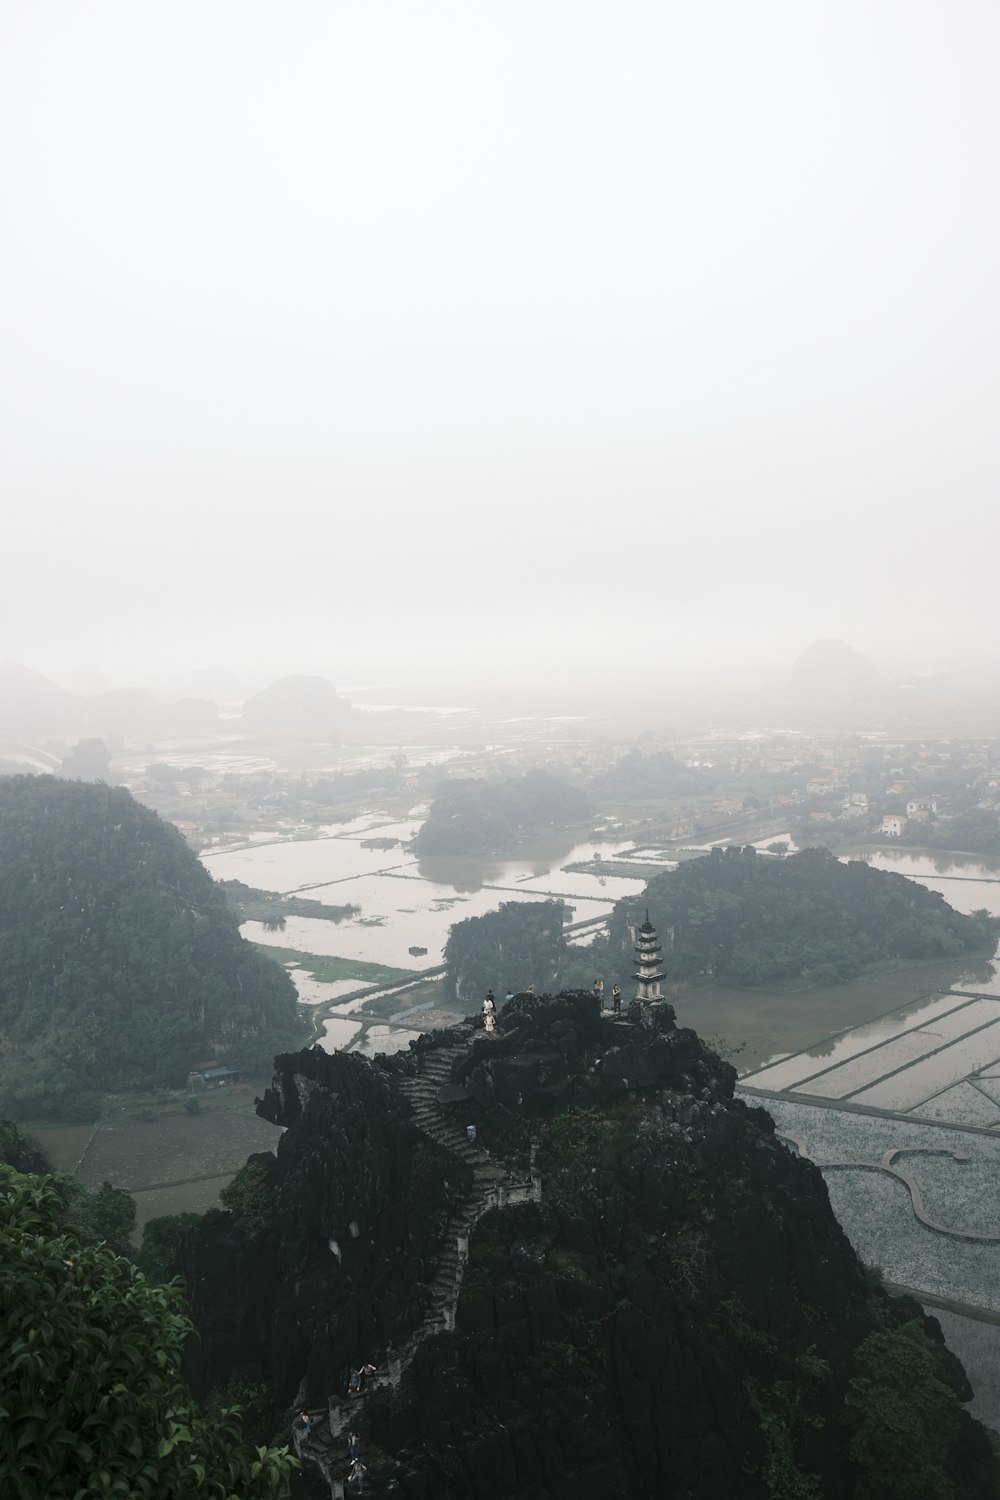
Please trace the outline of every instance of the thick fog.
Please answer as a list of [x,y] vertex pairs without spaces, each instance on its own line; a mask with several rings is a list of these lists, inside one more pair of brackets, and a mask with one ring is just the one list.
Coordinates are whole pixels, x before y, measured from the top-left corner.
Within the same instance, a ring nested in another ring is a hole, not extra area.
[[839,3],[639,0],[354,0],[156,4],[7,1],[1,16],[4,489],[0,654],[63,675],[88,662],[113,675],[226,662],[242,670],[325,670],[343,685],[397,672],[636,674],[650,658],[680,670],[772,671],[818,636],[839,636],[886,667],[991,650],[998,469],[998,194],[1000,11],[987,0],[843,0]]

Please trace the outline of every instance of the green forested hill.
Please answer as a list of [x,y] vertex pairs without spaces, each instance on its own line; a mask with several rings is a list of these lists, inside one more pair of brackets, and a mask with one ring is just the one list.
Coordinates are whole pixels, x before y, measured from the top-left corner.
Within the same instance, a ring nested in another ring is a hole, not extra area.
[[735,847],[680,864],[676,870],[656,875],[641,896],[619,901],[611,918],[611,953],[631,961],[635,930],[647,908],[663,948],[663,967],[669,981],[706,974],[749,986],[790,979],[825,985],[854,977],[865,967],[884,958],[947,958],[987,944],[995,935],[996,924],[985,912],[966,917],[949,906],[943,896],[901,875],[878,870],[862,862],[841,863],[826,849],[807,849],[792,858],[776,859]]
[[191,1064],[220,1051],[230,1065],[267,1067],[274,1053],[302,1043],[295,992],[288,975],[243,939],[221,892],[179,834],[121,788],[35,776],[0,777],[0,1114],[20,1118],[43,1112],[77,1114],[85,1111],[99,1091],[182,1084]]

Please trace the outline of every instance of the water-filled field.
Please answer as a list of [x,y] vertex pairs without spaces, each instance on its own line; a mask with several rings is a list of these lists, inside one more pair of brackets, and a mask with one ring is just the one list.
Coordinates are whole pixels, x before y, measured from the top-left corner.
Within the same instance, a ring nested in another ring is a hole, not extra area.
[[922,1004],[903,1008],[744,1075],[743,1084],[773,1093],[805,1096],[974,1126],[1000,1127],[1000,996],[977,996],[956,992],[928,997]]
[[826,1040],[756,1073],[753,1078],[754,1086],[770,1090],[788,1090],[820,1073],[884,1043],[906,1031],[924,1026],[935,1018],[960,1009],[969,1003],[968,997],[949,994],[930,997]]

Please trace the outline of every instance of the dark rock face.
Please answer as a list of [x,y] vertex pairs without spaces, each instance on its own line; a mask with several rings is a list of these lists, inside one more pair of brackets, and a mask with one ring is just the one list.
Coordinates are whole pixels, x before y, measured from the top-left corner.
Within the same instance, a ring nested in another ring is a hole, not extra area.
[[[278,1058],[274,1084],[259,1105],[261,1116],[289,1128],[279,1142],[268,1215],[248,1222],[219,1211],[205,1216],[188,1245],[186,1267],[201,1344],[192,1352],[189,1377],[202,1393],[228,1379],[238,1363],[241,1372],[269,1385],[279,1408],[307,1399],[319,1404],[342,1385],[346,1369],[399,1340],[421,1322],[444,1228],[452,1207],[468,1184],[469,1169],[416,1131],[409,1121],[409,1108],[393,1090],[390,1074],[357,1057],[313,1050]],[[244,1277],[235,1263],[234,1238],[245,1244],[253,1295],[239,1296],[233,1289]],[[268,1338],[258,1337],[261,1319],[268,1322]],[[230,1351],[239,1344],[245,1357],[237,1362]]]
[[[219,1213],[207,1215],[187,1244],[187,1268],[202,1340],[190,1373],[202,1392],[238,1371],[270,1383],[277,1411],[299,1403],[321,1408],[347,1367],[369,1357],[380,1366],[409,1338],[415,1351],[348,1419],[361,1428],[374,1484],[416,1500],[603,1499],[615,1497],[810,1497],[846,1500],[857,1492],[843,1404],[857,1348],[868,1335],[923,1317],[918,1307],[875,1290],[834,1219],[819,1170],[783,1148],[767,1115],[732,1098],[734,1072],[675,1021],[668,1005],[648,1007],[634,1025],[607,1020],[589,994],[519,998],[505,1007],[493,1040],[475,1023],[420,1039],[408,1057],[375,1060],[310,1051],[282,1058],[260,1113],[286,1127],[274,1164],[269,1211],[253,1224]],[[429,1105],[414,1111],[407,1097],[433,1067],[436,1113],[475,1130],[493,1160],[540,1175],[540,1196],[486,1212],[475,1222],[451,1329],[430,1333],[424,1321],[444,1226],[457,1201],[477,1191],[470,1164],[429,1137]],[[947,1464],[955,1495],[974,1500],[998,1495],[984,1430],[963,1415]],[[968,1400],[964,1378],[941,1346],[934,1343],[937,1379]]]

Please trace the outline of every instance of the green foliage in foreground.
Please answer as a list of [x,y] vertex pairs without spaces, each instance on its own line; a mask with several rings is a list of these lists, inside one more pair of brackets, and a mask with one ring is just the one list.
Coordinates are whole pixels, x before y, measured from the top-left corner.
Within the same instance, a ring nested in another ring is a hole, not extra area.
[[704,975],[751,987],[789,979],[821,986],[849,980],[874,963],[890,958],[919,959],[955,957],[994,941],[997,923],[984,912],[968,916],[955,912],[941,895],[899,874],[877,870],[862,862],[839,863],[827,849],[807,849],[792,857],[764,858],[750,848],[719,850],[654,877],[641,896],[617,902],[610,926],[611,963],[633,958],[634,932],[647,910],[663,946],[663,968],[669,981]]
[[0,1375],[0,1492],[9,1500],[69,1500],[116,1495],[135,1500],[173,1500],[190,1495],[205,1500],[263,1500],[284,1494],[294,1459],[276,1449],[244,1446],[236,1412],[202,1413],[179,1375],[182,1349],[192,1330],[178,1288],[151,1285],[131,1264],[107,1249],[82,1246],[77,1230],[63,1223],[61,1198],[50,1180],[4,1171],[0,1193],[0,1325],[4,1330],[4,1354]]

